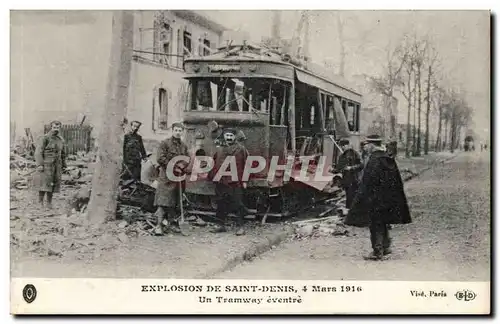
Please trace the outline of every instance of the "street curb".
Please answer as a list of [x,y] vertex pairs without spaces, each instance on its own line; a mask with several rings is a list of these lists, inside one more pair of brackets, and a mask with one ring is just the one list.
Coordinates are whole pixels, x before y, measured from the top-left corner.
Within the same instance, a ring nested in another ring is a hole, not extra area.
[[229,259],[225,264],[220,267],[216,269],[211,270],[201,276],[203,280],[204,279],[209,279],[218,274],[229,270],[246,261],[249,261],[256,257],[261,255],[266,252],[272,249],[273,246],[277,246],[296,231],[293,226],[288,226],[285,230],[280,231],[279,233],[266,238],[266,240],[262,242],[252,246],[245,250],[241,253]]
[[[287,228],[270,237],[266,237],[266,240],[250,247],[242,252],[226,261],[221,267],[209,271],[200,276],[200,279],[210,279],[214,276],[229,270],[246,261],[249,261],[258,256],[259,256],[272,249],[273,246],[277,246],[287,238],[295,233],[295,228],[292,226],[287,226]],[[432,168],[436,165],[450,160],[456,157],[458,154],[439,160],[427,167],[419,171],[403,181],[406,182],[420,175],[424,172]]]

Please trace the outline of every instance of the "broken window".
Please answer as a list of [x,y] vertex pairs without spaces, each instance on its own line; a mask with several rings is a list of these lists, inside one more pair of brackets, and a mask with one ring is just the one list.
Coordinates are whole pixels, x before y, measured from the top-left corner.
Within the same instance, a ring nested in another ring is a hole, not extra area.
[[285,121],[283,111],[286,112],[288,103],[287,97],[289,92],[290,84],[277,80],[249,78],[232,78],[224,78],[195,79],[191,80],[191,110],[206,110],[230,112],[244,112],[253,111],[269,113],[271,124],[278,125]]
[[349,130],[351,131],[355,131],[355,119],[356,111],[355,106],[353,102],[348,102],[347,105],[346,117],[348,124]]

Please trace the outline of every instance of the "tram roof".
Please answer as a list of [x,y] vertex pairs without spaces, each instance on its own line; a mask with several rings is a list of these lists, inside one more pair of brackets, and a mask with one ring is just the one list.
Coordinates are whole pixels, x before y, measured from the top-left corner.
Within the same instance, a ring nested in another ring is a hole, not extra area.
[[199,57],[186,58],[184,63],[193,62],[259,62],[272,63],[291,66],[300,74],[305,74],[340,87],[361,97],[361,93],[344,78],[342,76],[327,72],[326,68],[312,62],[308,62],[306,68],[299,66],[288,61],[284,61],[281,54],[267,48],[261,46],[251,45],[247,45],[247,50],[242,50],[242,46],[241,45],[235,46],[219,48],[220,51],[210,55]]

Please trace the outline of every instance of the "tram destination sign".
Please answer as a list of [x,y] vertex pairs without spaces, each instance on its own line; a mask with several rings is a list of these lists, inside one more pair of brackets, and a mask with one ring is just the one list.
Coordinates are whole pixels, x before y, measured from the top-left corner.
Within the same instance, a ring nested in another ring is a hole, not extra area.
[[211,72],[239,72],[241,71],[241,67],[238,65],[229,65],[217,64],[215,65],[208,65],[208,71]]

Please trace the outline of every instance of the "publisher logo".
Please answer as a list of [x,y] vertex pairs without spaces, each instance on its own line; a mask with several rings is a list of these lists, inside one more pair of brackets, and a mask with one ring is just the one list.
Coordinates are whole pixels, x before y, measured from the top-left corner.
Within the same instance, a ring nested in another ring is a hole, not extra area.
[[30,284],[28,284],[24,287],[22,295],[23,295],[24,300],[28,303],[32,303],[35,300],[37,295],[37,291],[34,285]]
[[467,290],[460,290],[462,291],[457,291],[455,295],[456,298],[461,301],[471,301],[475,299],[477,295],[473,291]]

